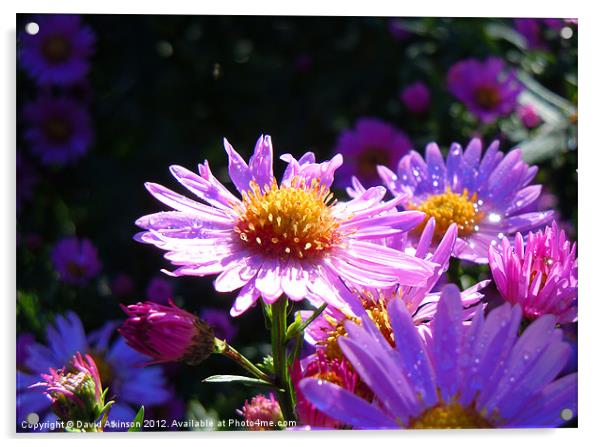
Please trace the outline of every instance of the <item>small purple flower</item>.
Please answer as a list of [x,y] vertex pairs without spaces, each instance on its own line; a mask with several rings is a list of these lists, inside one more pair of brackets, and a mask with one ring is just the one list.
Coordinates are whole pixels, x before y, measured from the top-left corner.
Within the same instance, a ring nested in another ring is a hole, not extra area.
[[216,338],[222,340],[231,341],[236,335],[238,331],[237,326],[233,324],[228,312],[217,308],[206,308],[201,311],[200,317],[204,321],[212,328]]
[[378,167],[383,182],[395,196],[401,198],[401,205],[407,209],[419,210],[436,219],[435,239],[440,239],[452,222],[458,225],[458,236],[452,255],[472,262],[487,263],[489,246],[497,244],[504,235],[527,231],[544,225],[552,219],[554,211],[540,212],[524,212],[540,195],[542,185],[530,185],[537,172],[537,167],[523,163],[520,149],[514,149],[505,155],[500,151],[498,142],[493,142],[483,156],[481,141],[473,138],[464,151],[458,143],[453,143],[445,161],[437,144],[433,143],[426,146],[426,160],[419,154],[413,151],[401,159],[396,173],[383,166]]
[[97,251],[91,241],[87,239],[79,239],[75,237],[71,237],[60,240],[54,247],[51,256],[52,261],[55,269],[59,275],[60,280],[73,285],[81,286],[85,285],[100,272],[102,265],[98,258]]
[[137,351],[153,359],[151,363],[174,362],[184,362],[191,365],[199,364],[207,358],[213,352],[214,344],[214,337],[212,329],[204,322],[194,315],[178,307],[171,300],[168,307],[153,302],[139,303],[127,306],[121,306],[128,317],[118,331],[125,339],[128,345]]
[[289,164],[279,185],[272,172],[273,151],[270,136],[261,136],[248,165],[228,142],[224,142],[229,158],[229,174],[242,198],[234,196],[212,175],[207,162],[199,166],[199,175],[179,166],[171,166],[171,172],[181,184],[207,204],[194,201],[157,184],[147,182],[146,187],[153,196],[174,210],[147,215],[137,220],[136,224],[145,230],[134,237],[137,241],[154,245],[167,252],[166,258],[178,267],[171,276],[203,276],[219,274],[214,284],[218,292],[230,292],[240,289],[231,311],[232,316],[241,315],[261,297],[266,304],[273,304],[284,294],[294,301],[308,299],[315,304],[327,302],[341,309],[348,305],[339,294],[343,281],[367,287],[386,287],[398,284],[417,285],[424,283],[433,273],[434,264],[376,243],[383,238],[406,232],[422,221],[424,214],[420,212],[397,212],[395,208],[400,199],[382,203],[386,190],[381,187],[370,188],[360,196],[349,201],[332,203],[333,195],[329,189],[334,179],[334,172],[342,165],[342,155],[323,163],[316,163],[314,153],[307,153],[298,160],[288,153],[280,157]]
[[423,82],[419,81],[410,85],[409,85],[403,89],[400,96],[401,100],[411,113],[418,115],[421,115],[426,113],[430,107],[431,101],[431,96],[428,87]]
[[544,31],[548,28],[555,30],[559,30],[565,25],[565,21],[562,19],[557,19],[551,18],[547,19],[527,18],[518,18],[514,20],[514,26],[517,32],[521,34],[525,39],[529,49],[546,49],[546,44],[544,38]]
[[166,304],[173,298],[173,291],[171,283],[165,279],[158,277],[154,277],[150,282],[146,290],[146,298],[149,300],[157,303]]
[[513,70],[508,69],[502,59],[491,57],[481,62],[475,59],[462,60],[451,67],[447,76],[448,87],[451,93],[459,100],[465,104],[469,111],[486,124],[492,122],[499,117],[508,115],[516,108],[517,98],[523,88]]
[[31,333],[26,332],[18,335],[17,338],[17,354],[16,361],[17,369],[25,365],[28,359],[29,355],[28,351],[30,346],[35,342],[35,336]]
[[506,237],[498,247],[489,247],[489,264],[498,289],[503,298],[510,303],[520,305],[526,318],[535,319],[547,314],[553,314],[560,324],[574,322],[577,318],[578,266],[576,254],[576,245],[567,240],[564,232],[553,221],[552,226],[535,233],[529,233],[525,241],[520,233],[516,235],[513,246]]
[[347,162],[341,166],[338,183],[342,186],[347,186],[350,177],[357,176],[361,182],[369,186],[376,186],[379,182],[377,170],[378,165],[391,166],[411,149],[412,144],[405,133],[388,123],[377,118],[359,118],[355,124],[355,128],[346,130],[340,134],[334,151],[344,156]]
[[21,424],[31,412],[39,413],[41,421],[51,422],[57,417],[48,412],[51,402],[37,389],[30,389],[29,385],[37,382],[40,374],[52,368],[57,369],[67,364],[77,352],[86,352],[92,356],[102,378],[103,385],[110,390],[110,396],[116,396],[116,401],[109,414],[109,421],[132,422],[140,405],[151,406],[161,404],[170,400],[171,394],[167,389],[162,369],[158,366],[140,367],[151,359],[128,347],[123,338],[119,337],[111,344],[111,339],[115,331],[116,324],[112,322],[107,323],[97,331],[87,337],[80,319],[75,313],[69,312],[64,316],[58,316],[55,322],[47,327],[45,344],[33,343],[26,348],[26,360],[17,371],[17,423]]
[[438,429],[449,428],[556,427],[577,415],[577,373],[557,378],[572,353],[570,346],[562,340],[562,331],[555,328],[555,318],[547,315],[534,322],[518,337],[521,314],[520,308],[509,304],[496,308],[484,317],[483,307],[479,305],[470,326],[463,324],[460,292],[455,285],[448,285],[443,290],[432,325],[432,334],[425,339],[420,334],[402,301],[398,299],[390,302],[388,310],[395,339],[403,341],[395,349],[387,342],[370,318],[363,318],[361,326],[352,322],[346,324],[348,336],[339,340],[341,350],[376,398],[369,402],[337,385],[322,379],[308,378],[301,381],[300,387],[304,395],[317,409],[351,427],[374,429],[413,428]]
[[78,351],[69,364],[60,370],[50,368],[49,373],[40,375],[45,380],[32,385],[29,388],[44,387],[44,393],[50,400],[53,411],[61,421],[77,421],[94,424],[105,410],[105,405],[101,380],[98,369],[91,355],[82,356]]
[[24,107],[24,116],[27,126],[24,135],[31,148],[31,152],[37,156],[42,163],[50,165],[61,165],[73,162],[82,157],[88,150],[93,138],[93,132],[88,111],[79,103],[67,98],[56,98],[44,96]]
[[41,85],[55,84],[64,86],[81,80],[88,74],[90,66],[89,59],[94,53],[95,36],[90,27],[81,24],[81,20],[78,15],[64,14],[45,14],[32,17],[32,21],[39,25],[39,33],[32,35],[25,32],[19,34],[21,46],[19,52],[19,58],[23,68]]
[[518,115],[520,119],[524,126],[528,129],[532,129],[536,127],[540,124],[541,120],[539,115],[536,110],[534,106],[529,104],[530,105],[519,106],[517,110]]
[[274,394],[272,392],[267,396],[261,394],[254,396],[250,401],[245,401],[243,408],[236,412],[243,417],[249,428],[253,431],[275,430],[280,429],[278,423],[283,421],[283,416],[278,402],[275,398]]

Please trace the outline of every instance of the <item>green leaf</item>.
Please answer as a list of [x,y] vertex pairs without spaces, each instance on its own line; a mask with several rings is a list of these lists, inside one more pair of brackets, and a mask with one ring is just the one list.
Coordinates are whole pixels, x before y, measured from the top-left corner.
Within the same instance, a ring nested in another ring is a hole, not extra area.
[[306,327],[310,324],[324,311],[328,304],[324,303],[324,304],[314,311],[310,317],[304,321],[301,318],[300,313],[297,313],[295,320],[287,329],[286,334],[286,340],[288,341],[296,337],[300,333],[304,331]]
[[145,411],[144,406],[141,406],[133,421],[132,427],[129,428],[128,432],[140,432],[143,424],[144,417]]
[[245,376],[233,375],[213,375],[203,380],[203,382],[212,383],[220,383],[239,382],[249,386],[262,386],[273,387],[272,383],[259,379]]

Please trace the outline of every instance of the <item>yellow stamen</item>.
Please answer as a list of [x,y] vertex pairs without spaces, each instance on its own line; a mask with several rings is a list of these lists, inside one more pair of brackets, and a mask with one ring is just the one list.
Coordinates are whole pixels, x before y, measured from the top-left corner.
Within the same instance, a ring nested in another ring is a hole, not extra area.
[[302,179],[294,178],[290,186],[278,186],[275,181],[261,189],[255,182],[251,182],[251,190],[243,193],[243,204],[236,209],[239,216],[235,229],[243,243],[264,253],[285,257],[294,256],[300,259],[310,258],[322,254],[337,244],[340,238],[338,231],[339,223],[332,215],[331,208],[334,203],[329,189],[315,178],[309,185]]
[[429,218],[434,217],[436,222],[435,231],[435,237],[441,239],[451,224],[456,222],[458,229],[458,236],[466,236],[478,230],[478,224],[483,217],[483,212],[479,210],[477,194],[473,193],[470,197],[467,189],[463,190],[462,194],[455,193],[448,187],[445,192],[437,195],[432,195],[418,205],[410,204],[409,208],[424,212],[426,215],[424,222],[414,230],[421,233]]
[[448,404],[441,403],[426,410],[416,418],[412,418],[408,424],[410,428],[421,429],[443,429],[466,428],[490,428],[494,426],[481,414],[472,406],[464,406],[456,402]]

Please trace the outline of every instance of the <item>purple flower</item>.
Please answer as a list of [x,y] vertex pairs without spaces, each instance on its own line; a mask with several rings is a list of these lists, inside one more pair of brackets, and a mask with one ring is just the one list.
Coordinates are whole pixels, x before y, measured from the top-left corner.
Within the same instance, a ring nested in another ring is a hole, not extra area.
[[544,32],[546,28],[557,30],[561,29],[565,25],[565,21],[562,19],[556,19],[552,18],[548,19],[524,18],[514,19],[514,26],[517,32],[521,34],[525,38],[528,48],[533,49],[546,49],[546,44],[544,38]]
[[254,396],[250,401],[245,401],[243,408],[241,410],[237,410],[238,414],[242,416],[250,429],[254,431],[277,430],[279,427],[278,423],[283,422],[283,416],[278,402],[275,398],[274,394],[270,393],[267,397],[261,394]]
[[[430,218],[421,236],[417,247],[411,250],[416,257],[434,262],[440,266],[429,279],[425,285],[420,287],[399,286],[393,289],[377,290],[362,289],[348,292],[347,301],[354,304],[352,313],[345,313],[329,306],[307,328],[305,332],[305,340],[315,346],[325,350],[330,358],[342,357],[339,347],[339,337],[345,335],[345,327],[346,321],[358,321],[363,315],[367,315],[379,329],[383,335],[391,344],[395,345],[387,308],[390,301],[400,298],[410,313],[415,324],[419,325],[429,321],[433,318],[441,293],[431,293],[433,289],[447,269],[452,251],[455,244],[457,233],[457,227],[454,223],[448,228],[442,240],[432,253],[430,252],[431,244],[436,229],[435,220]],[[482,294],[478,292],[488,284],[489,280],[483,281],[468,289],[462,293],[462,304],[464,308],[464,320],[471,319],[474,313],[474,305],[480,301]],[[303,311],[301,315],[304,320],[311,315],[312,311]],[[427,327],[420,329],[427,331]]]
[[505,116],[511,113],[516,107],[517,98],[523,88],[513,71],[508,70],[501,59],[491,57],[482,62],[475,59],[462,60],[451,67],[447,75],[448,87],[451,93],[459,100],[465,104],[469,111],[486,124],[492,122],[501,116]]
[[178,307],[171,300],[168,307],[153,302],[139,303],[127,306],[121,306],[128,317],[118,331],[125,339],[127,344],[137,351],[153,359],[151,363],[174,362],[184,362],[191,365],[199,364],[213,352],[214,342],[213,330],[204,322],[194,315]]
[[95,36],[90,27],[82,25],[79,15],[59,14],[46,14],[32,17],[32,21],[38,24],[40,31],[36,34],[20,33],[19,37],[21,45],[19,54],[22,67],[41,85],[55,84],[64,86],[82,80],[88,73],[90,67],[89,60],[94,51]]
[[499,150],[499,142],[493,142],[482,157],[482,145],[480,140],[472,139],[464,152],[459,144],[453,143],[445,161],[436,143],[432,143],[426,146],[426,162],[419,153],[413,151],[401,159],[396,173],[383,166],[378,168],[383,181],[393,194],[401,199],[401,204],[407,209],[419,210],[436,219],[435,237],[440,239],[451,224],[456,223],[458,227],[458,236],[452,255],[465,260],[480,263],[487,263],[489,246],[497,244],[504,235],[533,229],[548,223],[553,218],[553,211],[541,212],[525,212],[526,208],[539,197],[542,185],[530,185],[537,172],[537,167],[528,165],[522,161],[521,149],[514,149],[504,156]]
[[227,312],[221,309],[215,308],[206,308],[201,311],[200,317],[204,321],[212,328],[216,338],[222,340],[231,341],[236,335],[239,329],[232,322]]
[[24,133],[25,138],[31,146],[31,151],[39,158],[42,163],[50,165],[61,165],[75,161],[84,155],[88,150],[93,138],[93,133],[88,112],[82,105],[68,98],[55,98],[44,96],[24,107],[24,117],[27,124],[27,128]]
[[535,128],[540,124],[541,120],[538,113],[534,106],[529,104],[529,105],[520,106],[517,110],[518,115],[521,121],[526,128],[531,129]]
[[54,267],[58,274],[61,281],[78,286],[84,286],[99,273],[102,265],[98,258],[97,251],[91,241],[87,239],[79,239],[75,237],[70,237],[61,240],[55,245],[52,251],[51,257]]
[[[50,369],[48,374],[40,374],[44,381],[31,385],[30,388],[40,387],[44,389],[44,393],[50,400],[53,411],[61,421],[76,421],[93,424],[99,419],[102,413],[106,410],[99,371],[91,355],[82,356],[78,351],[69,364],[60,370]],[[90,430],[84,428],[84,431],[96,431],[96,429]]]
[[502,427],[558,427],[577,414],[577,373],[556,379],[571,354],[571,347],[562,340],[562,331],[555,328],[555,320],[552,316],[543,317],[534,322],[518,337],[521,314],[520,308],[507,304],[491,311],[485,319],[482,306],[478,307],[470,326],[463,325],[461,298],[457,286],[449,285],[444,288],[432,326],[432,335],[425,340],[420,334],[401,300],[392,300],[388,308],[395,339],[404,341],[397,349],[390,346],[369,318],[363,318],[361,326],[348,321],[346,328],[349,335],[339,342],[344,355],[376,397],[371,403],[335,384],[319,379],[307,378],[300,385],[303,395],[323,413],[355,428],[479,428]]
[[342,153],[347,162],[341,166],[338,183],[342,187],[347,186],[350,176],[357,176],[361,182],[369,186],[376,186],[379,182],[378,174],[376,169],[378,165],[390,166],[411,149],[412,144],[405,134],[390,124],[377,118],[359,118],[355,124],[355,128],[346,130],[340,134],[334,152]]
[[167,304],[170,299],[173,298],[173,291],[170,282],[164,279],[159,277],[154,277],[150,282],[146,290],[146,296],[148,300],[153,301],[158,303]]
[[403,89],[400,96],[401,100],[411,113],[418,115],[421,115],[427,112],[430,106],[431,100],[430,92],[427,86],[422,82],[418,81],[416,83],[409,85]]
[[576,254],[576,245],[567,240],[564,232],[553,221],[552,226],[535,233],[529,233],[525,241],[520,233],[516,235],[513,245],[504,237],[498,247],[489,247],[489,264],[498,289],[503,298],[510,303],[520,305],[526,318],[535,319],[547,314],[553,314],[560,324],[574,322],[577,318],[578,266]]
[[74,312],[69,312],[64,316],[58,316],[53,324],[48,325],[46,332],[46,344],[34,343],[28,347],[25,363],[17,372],[17,424],[25,421],[29,413],[34,412],[40,415],[40,421],[51,421],[55,419],[54,415],[48,412],[51,402],[37,389],[30,389],[29,385],[37,382],[40,374],[52,368],[60,368],[67,364],[77,352],[85,352],[92,356],[103,380],[103,385],[110,390],[110,396],[116,396],[116,403],[112,406],[109,416],[109,421],[132,422],[140,405],[151,406],[167,402],[172,397],[167,389],[162,369],[158,366],[142,367],[150,359],[129,348],[121,336],[110,343],[116,324],[111,322],[106,324],[99,330],[87,336],[79,318]]
[[327,302],[339,308],[348,306],[338,293],[343,287],[342,280],[359,286],[386,287],[398,284],[417,285],[424,283],[432,274],[433,264],[372,242],[392,235],[406,232],[423,220],[424,214],[420,212],[393,212],[399,199],[381,203],[386,191],[383,187],[370,188],[361,196],[347,202],[332,203],[332,194],[329,190],[336,170],[343,163],[341,154],[324,163],[316,163],[314,153],[307,153],[298,161],[289,153],[281,157],[288,165],[279,186],[272,173],[273,152],[270,136],[261,136],[248,165],[226,140],[225,147],[229,157],[229,174],[242,196],[242,200],[228,191],[212,174],[207,162],[199,166],[199,175],[179,166],[171,166],[171,172],[181,184],[209,205],[189,199],[157,184],[147,182],[146,186],[153,196],[175,210],[142,217],[135,223],[146,231],[135,236],[138,241],[155,245],[168,252],[165,257],[178,267],[171,275],[204,276],[218,274],[215,284],[216,291],[227,293],[241,288],[231,310],[231,316],[238,316],[247,310],[261,297],[266,304],[273,304],[284,293],[296,301],[306,298],[315,303]]

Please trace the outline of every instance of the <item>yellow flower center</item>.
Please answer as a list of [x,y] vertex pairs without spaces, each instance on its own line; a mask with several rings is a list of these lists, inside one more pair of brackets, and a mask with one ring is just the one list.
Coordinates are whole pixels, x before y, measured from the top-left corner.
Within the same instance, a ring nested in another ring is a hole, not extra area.
[[315,178],[309,185],[302,179],[294,178],[290,186],[278,186],[275,181],[262,189],[253,181],[250,191],[243,192],[243,204],[236,210],[240,217],[234,228],[244,244],[263,253],[286,258],[293,256],[302,259],[311,258],[322,254],[337,244],[341,238],[337,230],[340,222],[332,216],[331,208],[334,203],[332,193]]
[[491,428],[494,426],[474,408],[471,406],[464,406],[456,402],[449,404],[439,404],[426,410],[419,416],[410,420],[408,427],[418,429],[444,429],[467,428]]
[[424,212],[427,216],[421,225],[414,231],[421,232],[431,216],[436,220],[435,235],[439,240],[443,237],[448,228],[452,223],[456,223],[458,228],[458,236],[466,236],[478,230],[478,224],[483,217],[483,212],[479,210],[477,198],[477,194],[473,193],[470,197],[467,189],[463,190],[462,194],[455,193],[448,187],[445,192],[437,195],[432,195],[418,205],[409,204],[409,208]]

